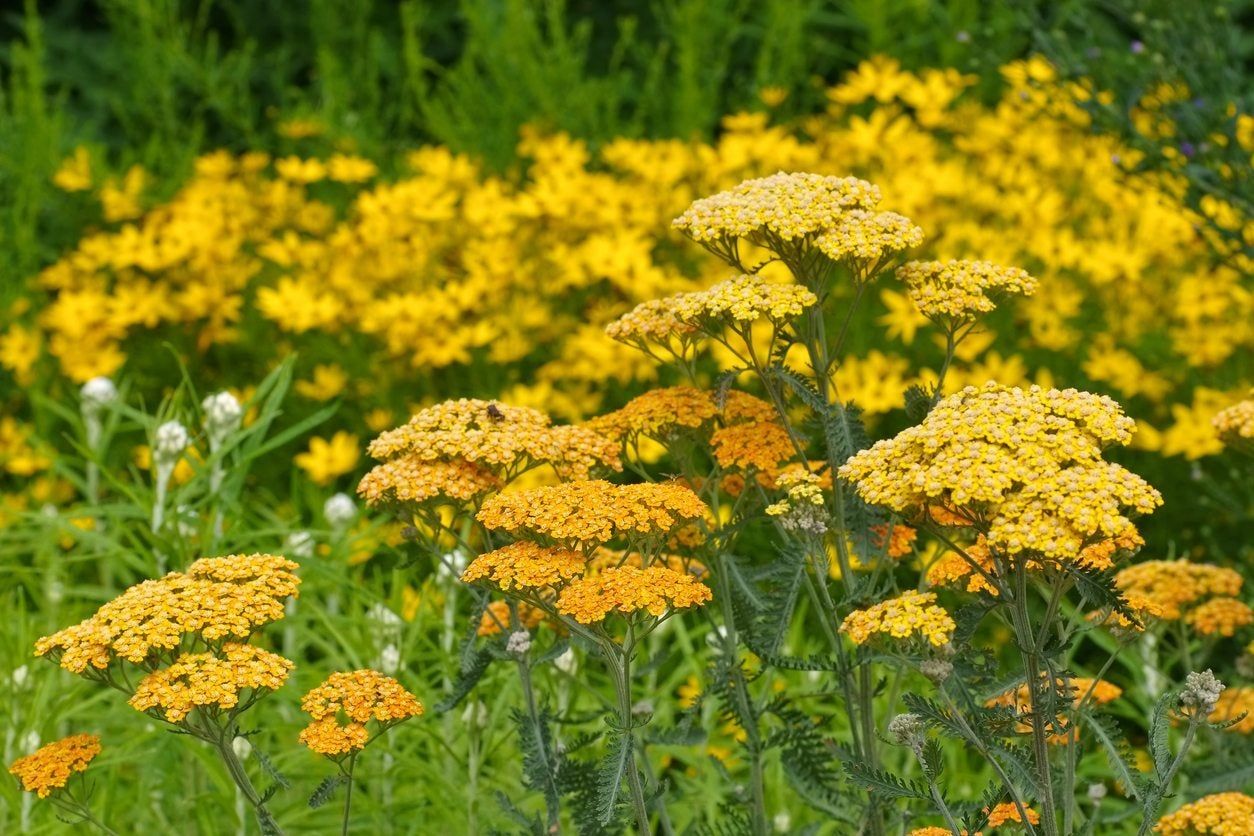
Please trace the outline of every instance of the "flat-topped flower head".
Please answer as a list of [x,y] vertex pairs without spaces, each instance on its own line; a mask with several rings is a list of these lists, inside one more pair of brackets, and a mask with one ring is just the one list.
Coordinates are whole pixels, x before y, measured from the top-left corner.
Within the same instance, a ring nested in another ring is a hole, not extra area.
[[922,243],[924,236],[922,230],[907,218],[897,213],[852,210],[845,213],[834,226],[820,233],[815,240],[817,248],[834,261],[849,264],[859,279],[870,278],[895,256]]
[[281,687],[294,667],[292,662],[276,654],[249,644],[225,643],[220,651],[182,655],[169,666],[150,673],[141,680],[128,703],[137,710],[152,713],[170,723],[183,721],[194,709],[225,711],[238,707],[243,696],[261,690],[274,691]]
[[908,262],[897,269],[897,276],[907,284],[908,294],[922,313],[934,321],[955,324],[969,321],[996,308],[998,298],[1009,295],[1029,296],[1036,292],[1037,281],[1024,270],[1014,267],[1005,267],[982,261],[953,260],[947,261]]
[[1112,554],[1084,551],[1097,543],[1113,539],[1118,547],[1133,547],[1140,539],[1127,513],[1151,513],[1161,502],[1161,495],[1140,477],[1102,458],[1103,448],[1112,443],[1127,444],[1136,425],[1111,398],[1070,390],[1007,387],[992,383],[968,388],[939,402],[923,422],[854,455],[840,469],[840,476],[853,482],[863,499],[914,518],[939,507],[967,521],[986,535],[989,546],[1006,556],[1027,552],[1049,559],[1105,564]]
[[710,392],[692,387],[678,386],[654,389],[634,398],[621,408],[589,420],[582,425],[599,434],[622,443],[640,437],[664,440],[681,430],[695,430],[710,423],[720,413]]
[[1208,719],[1214,723],[1237,721],[1226,729],[1230,732],[1249,735],[1254,733],[1254,686],[1237,686],[1225,688],[1220,694]]
[[1183,806],[1179,810],[1162,817],[1155,828],[1155,832],[1167,836],[1201,836],[1208,833],[1217,836],[1249,836],[1254,833],[1254,796],[1234,791],[1209,795]]
[[1251,390],[1250,395],[1244,400],[1217,413],[1212,421],[1213,427],[1225,445],[1234,449],[1250,452],[1254,452],[1254,390]]
[[652,538],[667,534],[686,521],[701,518],[707,513],[707,507],[690,488],[676,483],[616,485],[602,480],[588,480],[495,495],[487,500],[477,517],[487,528],[540,537],[571,548],[603,544],[615,539]]
[[367,724],[373,721],[379,724],[379,732],[415,716],[420,716],[424,710],[419,700],[395,679],[372,670],[333,673],[321,684],[303,695],[301,707],[313,720],[300,734],[300,741],[315,752],[332,757],[338,757],[363,749],[371,737]]
[[949,644],[957,624],[944,608],[936,604],[936,593],[909,591],[898,596],[851,613],[844,619],[840,629],[856,644],[864,644],[878,636],[896,639],[923,639],[936,648]]
[[278,556],[259,554],[206,558],[194,562],[184,574],[177,572],[132,586],[84,621],[36,642],[36,655],[53,657],[64,669],[81,674],[90,669],[103,670],[118,659],[145,665],[162,653],[177,650],[187,636],[198,635],[209,641],[246,638],[262,625],[284,618],[284,600],[296,596],[300,579],[294,574],[298,564]]
[[802,173],[779,173],[770,176],[745,181],[731,189],[696,201],[671,224],[698,243],[723,242],[745,237],[759,243],[768,243],[773,239],[787,242],[835,227],[843,215],[853,209],[871,210],[880,200],[880,190],[871,183],[855,178]]
[[462,582],[471,583],[484,580],[504,591],[513,589],[530,591],[546,589],[557,586],[584,573],[587,561],[583,553],[559,547],[545,547],[529,541],[519,541],[479,556],[467,566],[461,577]]
[[752,471],[764,474],[772,478],[781,472],[782,468],[797,457],[797,451],[786,429],[775,421],[765,421],[736,424],[719,429],[712,434],[710,441],[714,458],[722,468],[729,470]]
[[1243,578],[1240,573],[1230,568],[1181,560],[1152,560],[1139,563],[1123,569],[1114,576],[1114,583],[1130,599],[1135,596],[1150,602],[1158,609],[1160,618],[1172,621],[1183,619],[1188,611],[1213,599],[1232,599],[1238,596],[1243,585]]
[[418,505],[425,503],[462,503],[471,501],[503,487],[503,480],[487,467],[465,460],[431,461],[414,454],[402,454],[371,469],[362,479],[356,490],[369,506]]
[[652,566],[642,569],[629,564],[604,569],[593,575],[574,580],[560,592],[556,605],[557,611],[583,624],[599,623],[612,613],[628,615],[643,611],[659,618],[674,610],[700,606],[712,598],[711,590],[689,573],[662,566]]
[[1243,628],[1254,623],[1254,609],[1244,602],[1236,598],[1226,597],[1215,597],[1196,606],[1185,615],[1184,621],[1200,635],[1231,637]]
[[381,433],[369,446],[368,451],[374,458],[385,461],[404,456],[414,461],[467,461],[489,468],[502,475],[512,475],[523,469],[540,464],[552,465],[564,478],[584,478],[596,467],[620,469],[617,447],[607,439],[579,426],[552,426],[550,417],[537,410],[474,399],[450,400],[422,410],[403,426]]
[[14,761],[9,768],[9,773],[17,777],[25,791],[34,792],[42,799],[65,787],[72,774],[84,772],[90,763],[101,751],[100,737],[89,734],[77,734],[46,745],[31,754]]

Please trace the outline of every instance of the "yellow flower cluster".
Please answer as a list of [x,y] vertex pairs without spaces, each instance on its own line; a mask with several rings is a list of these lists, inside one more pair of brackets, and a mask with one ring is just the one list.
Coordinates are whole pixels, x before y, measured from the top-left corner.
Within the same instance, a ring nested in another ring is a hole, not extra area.
[[631,400],[622,408],[590,419],[583,426],[601,435],[619,442],[629,441],[639,436],[656,439],[664,439],[679,429],[697,429],[709,423],[719,412],[712,396],[704,390],[681,386],[653,389]]
[[587,560],[582,552],[558,547],[545,547],[529,541],[519,541],[479,556],[467,566],[460,579],[467,584],[486,579],[505,592],[512,589],[532,591],[547,589],[584,573]]
[[713,597],[710,589],[690,574],[664,566],[652,566],[642,569],[629,564],[601,570],[595,574],[575,579],[562,590],[556,602],[557,611],[583,624],[598,623],[612,613],[630,614],[645,611],[656,617],[661,617],[671,610],[701,606]]
[[802,469],[793,469],[780,474],[776,481],[777,487],[785,491],[785,498],[764,508],[767,515],[779,518],[781,524],[785,529],[821,535],[826,529],[825,501],[819,476]]
[[1224,792],[1206,796],[1182,807],[1178,810],[1161,818],[1154,830],[1164,836],[1252,836],[1254,832],[1254,797],[1238,792]]
[[673,221],[673,226],[699,242],[724,242],[740,238],[755,238],[763,242],[771,240],[790,241],[833,228],[849,209],[873,209],[880,199],[879,189],[868,182],[854,178],[802,173],[786,173],[782,171],[771,176],[747,180],[733,188],[696,201]]
[[[1024,823],[1018,808],[1013,802],[1001,802],[990,809],[986,808],[985,811],[988,816],[987,827],[998,827],[1010,823]],[[1029,823],[1033,825],[1040,824],[1040,815],[1033,809],[1026,807],[1024,812]]]
[[462,460],[440,461],[428,461],[415,454],[402,454],[371,469],[358,484],[357,493],[371,506],[402,504],[418,504],[434,500],[451,500],[466,502],[500,489],[504,482],[489,469],[473,462]]
[[[1076,708],[1086,696],[1088,704],[1101,705],[1113,702],[1124,693],[1120,687],[1109,682],[1085,677],[1055,678],[1055,690],[1061,699],[1067,700]],[[1031,696],[1026,683],[986,701],[986,707],[1005,706],[1013,709],[1023,718],[1016,723],[1016,730],[1022,734],[1032,734],[1032,726],[1027,717],[1031,711]],[[1059,715],[1053,723],[1060,731],[1048,737],[1048,742],[1055,745],[1065,745],[1076,732],[1072,732],[1069,722],[1064,715]]]
[[715,460],[725,469],[756,471],[773,479],[784,464],[796,458],[797,451],[785,427],[773,421],[739,423],[721,428],[712,434],[710,441]]
[[1242,441],[1254,440],[1254,392],[1252,396],[1232,406],[1222,410],[1214,416],[1212,423],[1216,431],[1224,442],[1230,444],[1235,444]]
[[1111,442],[1128,443],[1135,425],[1110,398],[1071,390],[1023,389],[990,383],[981,388],[970,387],[939,402],[922,423],[855,455],[839,469],[841,476],[855,483],[864,500],[910,515],[932,504],[955,510],[985,529],[990,546],[1011,556],[1026,551],[1051,559],[1074,560],[1086,546],[1100,541],[1134,537],[1135,529],[1123,509],[1149,514],[1162,502],[1159,494],[1142,479],[1118,465],[1102,460],[1102,448]]
[[1204,602],[1191,609],[1184,618],[1185,622],[1201,635],[1231,637],[1240,629],[1254,623],[1254,609],[1240,599],[1217,597]]
[[245,639],[259,627],[284,617],[284,599],[296,596],[300,581],[294,573],[298,565],[282,557],[257,554],[202,559],[193,563],[185,573],[173,573],[132,586],[83,622],[37,640],[36,655],[53,657],[66,670],[81,674],[89,668],[104,669],[118,658],[137,664],[147,664],[157,654],[179,648],[184,637],[195,634],[210,642],[228,638]]
[[405,425],[383,433],[370,443],[368,451],[374,458],[387,461],[403,456],[414,462],[463,461],[484,465],[509,476],[535,464],[549,464],[567,478],[586,478],[594,467],[620,468],[616,446],[605,438],[580,426],[554,426],[548,416],[538,410],[473,399],[461,399],[441,403],[418,412]]
[[1151,602],[1160,609],[1162,618],[1175,621],[1183,618],[1187,609],[1210,600],[1235,598],[1240,592],[1243,582],[1242,575],[1233,569],[1183,560],[1151,560],[1127,567],[1116,574],[1114,580],[1117,587],[1128,597],[1138,596]]
[[699,332],[718,333],[725,327],[743,328],[753,322],[764,319],[779,326],[798,316],[818,301],[815,294],[801,285],[773,282],[755,274],[745,274],[719,283],[705,290],[682,293],[643,303],[606,327],[607,335],[628,344],[641,344],[652,341],[660,343],[672,337],[681,337]]
[[72,774],[84,772],[90,763],[102,751],[99,737],[88,734],[79,734],[67,737],[42,747],[33,753],[18,759],[9,768],[9,772],[18,778],[25,791],[34,792],[41,798],[46,798],[56,790],[64,788]]
[[576,548],[592,544],[604,544],[615,538],[655,537],[669,533],[684,521],[702,518],[709,510],[690,488],[674,483],[616,485],[602,480],[588,480],[495,495],[487,500],[477,516],[487,528],[542,537]]
[[304,695],[301,702],[301,709],[312,717],[312,722],[301,731],[299,740],[313,751],[331,757],[338,757],[361,750],[369,741],[368,722],[377,721],[384,730],[408,719],[423,714],[423,705],[396,680],[372,670],[333,673],[322,683]]
[[936,594],[908,591],[894,598],[888,599],[865,609],[852,612],[844,620],[840,629],[847,634],[855,644],[864,644],[880,634],[896,639],[909,639],[916,636],[927,640],[932,646],[939,647],[948,644],[956,628],[956,623],[945,609],[936,604]]
[[169,723],[179,723],[195,709],[231,710],[239,705],[241,693],[245,691],[276,690],[285,682],[293,667],[292,661],[252,645],[227,642],[219,651],[193,654],[183,654],[167,667],[150,673],[141,680],[128,703],[138,711],[155,713]]
[[1229,686],[1220,694],[1214,710],[1208,719],[1214,723],[1238,720],[1228,729],[1235,733],[1254,734],[1254,686]]
[[842,215],[835,225],[819,234],[815,241],[817,248],[834,261],[849,262],[856,266],[856,278],[865,278],[877,272],[889,259],[906,250],[920,245],[924,238],[923,231],[907,218],[894,212],[870,212],[862,210],[852,210]]
[[906,283],[910,297],[924,315],[937,321],[964,322],[996,308],[995,296],[1014,294],[1028,296],[1036,293],[1037,281],[1021,268],[1003,267],[988,262],[958,260],[954,261],[908,262],[897,269],[898,277]]

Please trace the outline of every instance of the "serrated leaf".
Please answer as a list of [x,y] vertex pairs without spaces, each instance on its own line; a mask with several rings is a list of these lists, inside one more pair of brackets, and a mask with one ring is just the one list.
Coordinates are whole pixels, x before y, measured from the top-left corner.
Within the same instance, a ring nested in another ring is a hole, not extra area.
[[1123,785],[1127,793],[1137,800],[1142,800],[1142,777],[1131,767],[1128,757],[1130,751],[1126,741],[1119,732],[1114,721],[1101,715],[1087,714],[1087,729],[1096,737],[1106,753],[1107,760],[1116,777]]
[[930,793],[915,782],[909,782],[890,773],[859,762],[850,762],[845,764],[845,770],[853,781],[873,794],[890,799],[908,799],[932,802]]
[[308,806],[315,809],[320,808],[330,801],[339,787],[347,782],[347,778],[342,774],[336,774],[323,779],[311,795],[308,801]]
[[1173,759],[1169,741],[1170,722],[1171,708],[1179,698],[1175,692],[1167,692],[1160,697],[1154,709],[1149,730],[1149,748],[1154,761],[1156,773],[1160,778],[1166,774]]
[[613,731],[611,735],[610,747],[602,761],[598,771],[596,812],[599,823],[607,826],[616,818],[620,790],[628,769],[635,768],[633,757],[633,737],[628,733]]

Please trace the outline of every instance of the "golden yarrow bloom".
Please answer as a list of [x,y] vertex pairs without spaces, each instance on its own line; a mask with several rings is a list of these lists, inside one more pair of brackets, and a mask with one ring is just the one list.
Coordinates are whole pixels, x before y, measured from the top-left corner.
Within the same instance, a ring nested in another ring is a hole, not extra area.
[[[1002,802],[989,809],[985,807],[985,812],[988,816],[987,827],[997,827],[1009,823],[1023,823],[1018,807],[1012,802]],[[1025,805],[1024,812],[1030,824],[1035,825],[1040,823],[1040,817],[1038,813]]]
[[859,278],[868,278],[895,256],[922,243],[924,236],[922,230],[906,217],[892,212],[873,212],[862,210],[851,210],[841,216],[835,226],[820,233],[815,240],[818,249],[834,261],[851,263]]
[[312,721],[300,734],[300,741],[317,753],[333,757],[344,755],[364,748],[370,737],[367,725],[372,720],[380,723],[380,732],[410,718],[423,714],[423,705],[396,680],[372,670],[333,673],[321,684],[304,695],[300,708],[312,717]]
[[371,469],[362,479],[357,488],[358,493],[371,507],[399,504],[419,504],[435,500],[453,500],[459,502],[467,502],[501,488],[504,482],[488,468],[466,460],[434,461],[425,460],[416,454],[402,454]]
[[[1118,699],[1123,693],[1121,688],[1109,682],[1085,677],[1060,677],[1055,679],[1055,691],[1061,701],[1067,702],[1077,708],[1087,695],[1087,704],[1102,705]],[[1011,708],[1019,715],[1025,717],[1016,724],[1016,730],[1022,734],[1031,734],[1032,728],[1029,717],[1031,710],[1031,696],[1028,685],[1024,683],[1015,688],[986,701],[986,707],[1002,706]],[[1053,724],[1062,731],[1047,737],[1048,742],[1055,745],[1065,745],[1072,733],[1066,718],[1060,715]],[[1043,683],[1048,678],[1042,677]]]
[[417,412],[406,425],[381,433],[368,447],[369,454],[379,460],[390,460],[404,455],[414,461],[438,461],[459,460],[479,464],[504,474],[512,474],[537,464],[550,464],[562,475],[569,478],[585,478],[594,467],[621,468],[616,447],[611,441],[580,426],[553,426],[550,417],[538,410],[473,399],[460,399],[441,403]]
[[1168,836],[1197,836],[1201,834],[1214,834],[1218,836],[1249,836],[1254,833],[1254,797],[1240,792],[1224,792],[1206,796],[1182,807],[1178,810],[1161,818],[1156,827],[1156,832]]
[[1087,619],[1109,628],[1114,632],[1121,631],[1133,633],[1143,632],[1147,621],[1163,617],[1164,609],[1152,599],[1138,593],[1124,593],[1121,597],[1125,607],[1136,618],[1135,622],[1122,612],[1113,609],[1099,610],[1088,614]]
[[56,790],[64,788],[72,774],[84,772],[90,763],[101,751],[100,737],[89,734],[78,734],[47,744],[36,751],[13,762],[9,769],[10,773],[18,778],[24,790],[37,793],[40,798],[46,798]]
[[666,534],[686,520],[700,519],[708,512],[707,507],[691,489],[675,483],[617,485],[601,480],[586,480],[496,495],[487,499],[477,517],[487,528],[544,537],[569,546],[604,544],[615,538],[655,537]]
[[558,547],[545,547],[529,541],[519,541],[479,556],[467,566],[460,579],[468,584],[485,579],[501,590],[540,590],[555,586],[584,573],[587,561],[582,552]]
[[1254,686],[1228,686],[1219,696],[1214,710],[1208,719],[1212,724],[1236,720],[1240,717],[1245,716],[1226,730],[1235,733],[1254,734]]
[[628,551],[599,546],[588,560],[586,574],[590,575],[607,569],[628,565],[643,569],[655,565],[664,566],[678,572],[688,573],[698,578],[704,577],[708,572],[708,568],[698,560],[684,555],[668,553],[651,553],[647,554],[636,551]]
[[790,241],[833,228],[845,213],[853,209],[872,209],[880,201],[880,191],[875,185],[856,178],[780,172],[767,177],[748,180],[731,189],[696,201],[672,222],[673,226],[697,242],[717,244],[739,238],[748,238],[762,244],[772,240]]
[[1189,608],[1214,598],[1234,598],[1238,596],[1243,585],[1243,576],[1233,569],[1183,560],[1152,560],[1127,567],[1114,576],[1115,585],[1129,598],[1135,595],[1152,602],[1160,609],[1162,619],[1180,620]]
[[652,566],[642,569],[629,565],[606,568],[594,575],[575,579],[560,592],[556,605],[557,611],[583,624],[599,623],[612,613],[627,615],[643,611],[660,618],[672,610],[701,606],[713,597],[710,589],[690,574],[662,566]]
[[1251,390],[1249,397],[1234,405],[1226,408],[1217,413],[1212,420],[1213,427],[1225,444],[1232,446],[1237,446],[1247,442],[1254,441],[1254,390]]
[[170,723],[179,723],[195,709],[229,710],[239,706],[243,692],[274,691],[283,685],[294,666],[290,660],[250,644],[225,643],[220,651],[182,655],[167,667],[150,673],[141,680],[128,703],[137,710],[152,713]]
[[198,634],[209,642],[227,638],[245,639],[261,626],[284,617],[284,599],[296,596],[300,581],[294,573],[298,564],[278,556],[255,554],[202,559],[193,563],[185,573],[176,572],[132,586],[83,622],[37,641],[35,655],[50,656],[71,673],[82,673],[90,668],[103,670],[118,658],[136,664],[147,663],[152,655],[178,648],[186,636]]
[[1078,560],[1083,550],[1106,539],[1134,543],[1140,538],[1125,512],[1150,513],[1162,502],[1160,494],[1137,475],[1101,457],[1106,444],[1128,442],[1135,425],[1111,398],[1070,390],[1053,390],[1034,386],[1026,390],[989,383],[982,387],[969,387],[940,401],[923,422],[854,455],[838,471],[842,477],[854,483],[864,501],[887,507],[911,518],[936,505],[955,511],[985,533],[991,548],[1007,556],[1026,552],[1056,560]]
[[1202,635],[1232,637],[1242,628],[1254,623],[1254,609],[1239,599],[1224,597],[1217,597],[1200,604],[1187,613],[1184,619],[1187,624]]
[[720,466],[726,469],[762,472],[773,479],[785,464],[797,457],[797,451],[786,429],[774,421],[736,424],[721,428],[713,433],[710,439],[713,456]]
[[883,548],[888,557],[895,559],[903,557],[911,553],[918,534],[917,530],[910,526],[898,523],[883,523],[871,527],[871,536],[872,544],[876,549]]
[[925,639],[933,646],[940,647],[949,643],[956,628],[956,623],[944,608],[936,604],[937,596],[929,592],[908,591],[898,596],[851,613],[844,619],[840,629],[856,644],[863,644],[880,635],[896,639],[911,639],[916,637]]
[[656,439],[666,439],[679,430],[700,428],[716,417],[719,411],[711,394],[695,387],[678,386],[651,390],[631,400],[622,408],[586,421],[583,426],[592,431],[621,443],[639,436]]
[[996,297],[1011,295],[1031,296],[1037,290],[1037,280],[1020,268],[999,266],[988,262],[956,260],[952,261],[907,262],[897,269],[897,276],[906,283],[908,294],[922,313],[933,321],[965,322],[996,309]]

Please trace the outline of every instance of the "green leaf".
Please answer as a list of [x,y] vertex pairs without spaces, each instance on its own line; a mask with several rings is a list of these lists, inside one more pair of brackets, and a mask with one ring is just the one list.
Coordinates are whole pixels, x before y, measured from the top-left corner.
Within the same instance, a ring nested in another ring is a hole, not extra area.
[[315,809],[321,807],[330,801],[339,787],[347,782],[346,776],[339,774],[325,777],[308,799],[308,806]]
[[854,782],[875,795],[891,799],[906,799],[933,802],[928,790],[915,782],[908,782],[890,773],[859,762],[850,762],[845,764],[845,770]]
[[596,806],[597,820],[603,825],[608,825],[616,818],[619,799],[619,793],[628,769],[634,769],[633,752],[633,739],[631,734],[614,730],[611,734],[610,747],[599,768],[597,787],[598,796]]
[[1130,765],[1131,752],[1128,743],[1122,735],[1113,719],[1095,714],[1085,714],[1087,729],[1096,737],[1106,753],[1107,759],[1116,778],[1137,801],[1142,800],[1142,788],[1143,778]]

